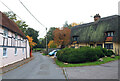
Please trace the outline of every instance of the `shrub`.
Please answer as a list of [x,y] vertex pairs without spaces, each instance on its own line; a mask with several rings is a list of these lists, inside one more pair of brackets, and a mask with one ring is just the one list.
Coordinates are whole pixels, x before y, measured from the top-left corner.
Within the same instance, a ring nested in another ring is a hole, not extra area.
[[106,56],[110,57],[110,56],[114,54],[115,53],[111,50],[107,50],[107,52]]
[[96,61],[98,58],[97,54],[96,56],[97,51],[93,48],[85,47],[80,48],[76,49],[72,48],[65,48],[57,52],[57,56],[58,60],[65,62],[72,63],[80,63],[87,62]]
[[107,54],[107,49],[105,48],[100,49],[102,50],[105,55]]
[[104,48],[98,47],[95,48],[96,52],[96,55],[100,58],[104,57],[105,55],[105,54],[102,49]]

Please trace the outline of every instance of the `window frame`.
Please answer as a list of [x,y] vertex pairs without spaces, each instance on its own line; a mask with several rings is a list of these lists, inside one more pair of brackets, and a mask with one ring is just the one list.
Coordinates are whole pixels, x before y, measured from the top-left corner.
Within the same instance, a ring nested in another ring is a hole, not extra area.
[[18,36],[19,35],[15,34],[15,40],[18,40]]
[[[113,49],[113,43],[105,43],[104,46],[104,48],[108,49]],[[111,47],[112,44],[112,48]]]
[[17,55],[17,48],[15,48],[15,54],[13,55]]
[[108,31],[110,32],[106,32],[108,38],[109,37],[113,37],[114,35],[114,31]]
[[23,47],[22,50],[23,56],[25,52]]
[[[3,48],[3,57],[7,57],[7,48]],[[4,49],[6,49],[5,52],[6,54],[4,56]]]
[[8,29],[4,29],[3,36],[3,37],[8,38]]

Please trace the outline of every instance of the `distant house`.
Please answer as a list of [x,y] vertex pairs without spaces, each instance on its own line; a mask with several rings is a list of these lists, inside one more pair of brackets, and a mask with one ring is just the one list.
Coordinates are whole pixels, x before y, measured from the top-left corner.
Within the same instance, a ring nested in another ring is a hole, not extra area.
[[0,13],[0,68],[8,65],[22,60],[30,57],[30,49],[28,40],[21,30],[19,28],[16,23],[15,23],[11,20],[4,14],[1,12]]
[[71,45],[72,43],[71,47],[75,47],[76,48],[84,46],[89,46],[93,47],[100,46],[103,48],[105,48],[113,50],[116,54],[120,54],[120,22],[117,21],[120,20],[120,16],[116,15],[106,17],[102,18],[101,18],[99,14],[96,14],[94,17],[94,22],[84,24],[80,25],[78,25],[74,27],[71,28]]

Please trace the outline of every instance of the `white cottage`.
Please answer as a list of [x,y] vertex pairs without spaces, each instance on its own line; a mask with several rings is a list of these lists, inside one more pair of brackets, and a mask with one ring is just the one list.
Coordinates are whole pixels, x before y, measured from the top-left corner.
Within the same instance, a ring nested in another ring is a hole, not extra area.
[[11,20],[4,14],[1,12],[0,13],[0,68],[8,65],[22,60],[30,57],[30,49],[28,40],[21,30],[19,28],[16,23],[15,23]]

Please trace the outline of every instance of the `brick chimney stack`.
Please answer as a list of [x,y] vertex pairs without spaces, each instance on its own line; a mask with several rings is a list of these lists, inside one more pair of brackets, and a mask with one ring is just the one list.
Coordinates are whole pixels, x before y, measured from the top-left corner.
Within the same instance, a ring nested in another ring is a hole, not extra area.
[[100,19],[102,17],[98,14],[97,13],[94,17],[94,21],[96,21]]

